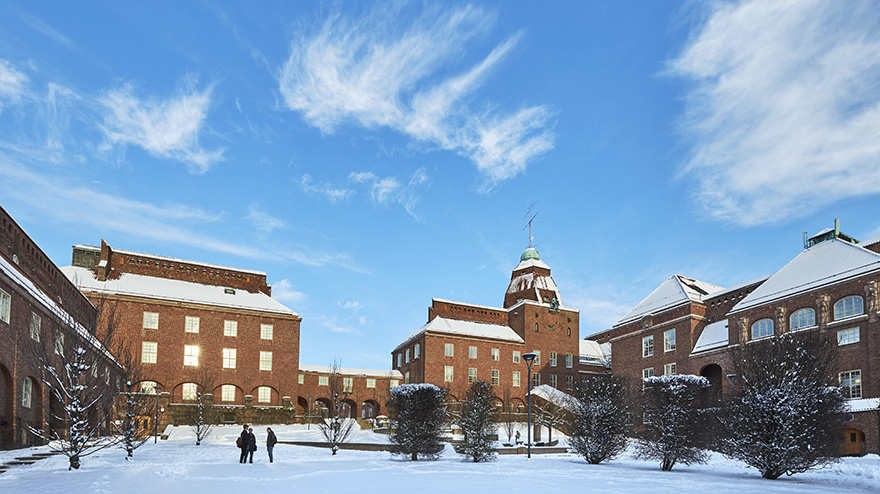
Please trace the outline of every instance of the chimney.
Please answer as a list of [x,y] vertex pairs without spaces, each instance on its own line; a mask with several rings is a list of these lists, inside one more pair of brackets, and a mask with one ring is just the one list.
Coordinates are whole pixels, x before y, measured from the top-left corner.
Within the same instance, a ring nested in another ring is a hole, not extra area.
[[834,223],[835,227],[834,229],[835,231],[834,237],[837,238],[839,237],[840,231],[839,222],[839,218],[836,218]]

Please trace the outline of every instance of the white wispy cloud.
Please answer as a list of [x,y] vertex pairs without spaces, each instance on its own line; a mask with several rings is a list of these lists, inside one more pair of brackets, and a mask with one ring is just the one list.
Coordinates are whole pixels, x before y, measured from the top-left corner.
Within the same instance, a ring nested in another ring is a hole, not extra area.
[[410,179],[405,183],[400,182],[396,177],[380,177],[371,172],[352,172],[349,176],[349,182],[364,185],[369,189],[371,201],[374,205],[383,206],[393,203],[399,204],[415,219],[420,220],[415,208],[420,198],[419,190],[431,181],[424,169],[417,169]]
[[880,9],[871,1],[829,2],[814,0],[795,2],[769,2],[761,0],[730,3],[711,3],[712,10],[676,59],[669,62],[669,73],[688,79],[687,111],[682,128],[684,141],[692,153],[679,175],[698,181],[697,201],[711,218],[746,225],[773,223],[808,214],[848,198],[880,193]]
[[286,227],[286,222],[279,218],[274,217],[265,212],[260,210],[256,204],[252,204],[248,209],[247,219],[251,222],[256,229],[266,234],[270,233],[274,230]]
[[204,173],[214,164],[223,158],[224,149],[210,150],[203,149],[199,143],[199,136],[204,126],[211,100],[212,85],[199,92],[190,83],[175,96],[164,100],[138,98],[131,83],[109,90],[98,101],[104,107],[103,122],[100,127],[110,145],[138,145],[154,156],[173,159],[185,163],[192,173]]
[[320,195],[326,197],[328,201],[334,204],[341,201],[348,199],[354,195],[355,191],[349,188],[341,187],[335,187],[327,183],[315,184],[312,182],[312,178],[309,174],[305,174],[296,181],[304,192],[311,195]]
[[302,114],[306,121],[326,133],[332,133],[342,124],[352,123],[367,128],[391,128],[415,140],[457,153],[473,161],[486,179],[484,190],[524,171],[529,163],[553,147],[554,135],[548,127],[553,112],[543,106],[527,106],[512,112],[472,110],[469,104],[474,92],[484,84],[489,73],[513,50],[521,36],[515,34],[494,48],[481,62],[462,72],[453,72],[453,68],[474,39],[491,30],[495,16],[479,7],[467,6],[454,8],[430,7],[415,15],[405,6],[386,3],[359,17],[332,15],[316,31],[303,34],[292,40],[290,56],[279,73],[279,89],[286,107]]
[[361,306],[360,302],[356,301],[343,301],[345,302],[339,301],[341,302],[337,302],[337,304],[340,308],[352,310],[357,310],[361,308]]
[[361,334],[358,330],[348,325],[339,322],[336,316],[321,316],[322,322],[322,326],[329,330],[331,333],[352,334],[358,335]]
[[0,59],[0,112],[3,108],[3,100],[9,101],[15,103],[19,101],[25,93],[27,83],[29,79],[24,73],[19,70],[10,62],[4,59]]
[[292,284],[286,278],[272,283],[272,298],[284,303],[294,305],[299,303],[305,299],[306,295],[302,292],[293,289]]

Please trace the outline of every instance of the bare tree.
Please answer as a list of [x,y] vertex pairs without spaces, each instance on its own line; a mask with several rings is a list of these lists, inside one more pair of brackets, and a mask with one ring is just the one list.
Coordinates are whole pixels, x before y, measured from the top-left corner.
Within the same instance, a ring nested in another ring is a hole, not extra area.
[[145,417],[151,416],[153,410],[155,395],[143,391],[141,385],[142,379],[141,366],[130,346],[121,344],[116,355],[122,366],[122,376],[124,383],[117,397],[116,409],[117,419],[112,422],[116,432],[120,437],[120,445],[126,452],[126,460],[132,459],[134,451],[146,442],[150,436],[149,430],[145,428]]
[[516,427],[516,418],[513,411],[513,406],[511,400],[511,393],[509,388],[505,388],[503,395],[503,399],[504,403],[499,412],[498,422],[500,423],[507,437],[507,444],[512,444],[512,440]]
[[571,418],[571,412],[566,408],[550,401],[545,401],[542,403],[533,403],[536,410],[536,423],[542,426],[547,427],[548,431],[548,443],[552,441],[552,435],[553,429],[567,431]]
[[342,376],[340,374],[340,367],[338,359],[330,365],[329,387],[332,403],[327,417],[323,417],[318,424],[326,443],[331,447],[332,455],[336,455],[340,445],[348,441],[356,424],[356,420],[347,416],[351,414],[346,400],[351,391],[345,388]]
[[203,440],[211,433],[216,422],[214,415],[212,390],[215,382],[213,374],[206,368],[202,369],[191,374],[191,378],[196,387],[194,399],[195,403],[186,405],[186,421],[196,437],[196,445],[200,445]]

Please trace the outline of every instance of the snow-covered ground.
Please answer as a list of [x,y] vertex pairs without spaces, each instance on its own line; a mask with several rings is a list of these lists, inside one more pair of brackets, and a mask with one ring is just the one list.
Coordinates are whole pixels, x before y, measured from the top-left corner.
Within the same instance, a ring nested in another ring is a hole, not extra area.
[[[136,451],[133,461],[125,461],[123,450],[108,449],[84,459],[80,471],[67,471],[67,457],[57,456],[26,466],[14,466],[0,476],[0,493],[146,493],[150,494],[272,492],[340,493],[384,490],[388,488],[415,490],[421,494],[435,493],[548,492],[566,486],[571,489],[605,494],[638,492],[665,493],[736,494],[759,492],[763,494],[802,493],[880,493],[880,459],[875,455],[859,458],[847,458],[827,468],[773,481],[761,479],[757,471],[714,454],[709,464],[688,467],[677,464],[672,472],[661,472],[658,464],[635,460],[627,456],[607,464],[591,465],[571,454],[520,456],[501,456],[493,463],[476,464],[463,461],[448,445],[441,459],[435,462],[412,462],[392,459],[388,453],[342,450],[334,458],[327,449],[279,444],[275,449],[275,462],[269,465],[265,447],[265,425],[254,428],[260,444],[253,464],[238,464],[239,450],[233,445],[240,429],[231,426],[217,428],[201,446],[195,446],[192,433],[186,428],[176,428],[170,439],[154,445],[151,441]],[[318,440],[321,436],[316,430],[306,431],[304,426],[272,426],[280,440]],[[352,440],[356,442],[386,442],[388,437],[360,430]],[[0,452],[0,462],[46,449],[45,448]]]

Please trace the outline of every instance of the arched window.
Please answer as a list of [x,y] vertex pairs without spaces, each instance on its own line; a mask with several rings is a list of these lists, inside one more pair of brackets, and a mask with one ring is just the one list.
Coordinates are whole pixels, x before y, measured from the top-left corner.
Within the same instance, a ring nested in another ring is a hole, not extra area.
[[756,339],[771,336],[774,334],[774,328],[772,319],[767,318],[756,321],[751,328],[752,335],[752,339]]
[[859,315],[863,313],[863,299],[859,296],[848,296],[837,301],[834,305],[834,320],[837,320]]
[[32,392],[33,384],[31,378],[25,377],[23,381],[22,392],[22,407],[27,408],[31,408],[32,396]]
[[793,330],[815,326],[816,325],[815,316],[815,310],[811,308],[804,308],[796,311],[790,316],[790,329]]

